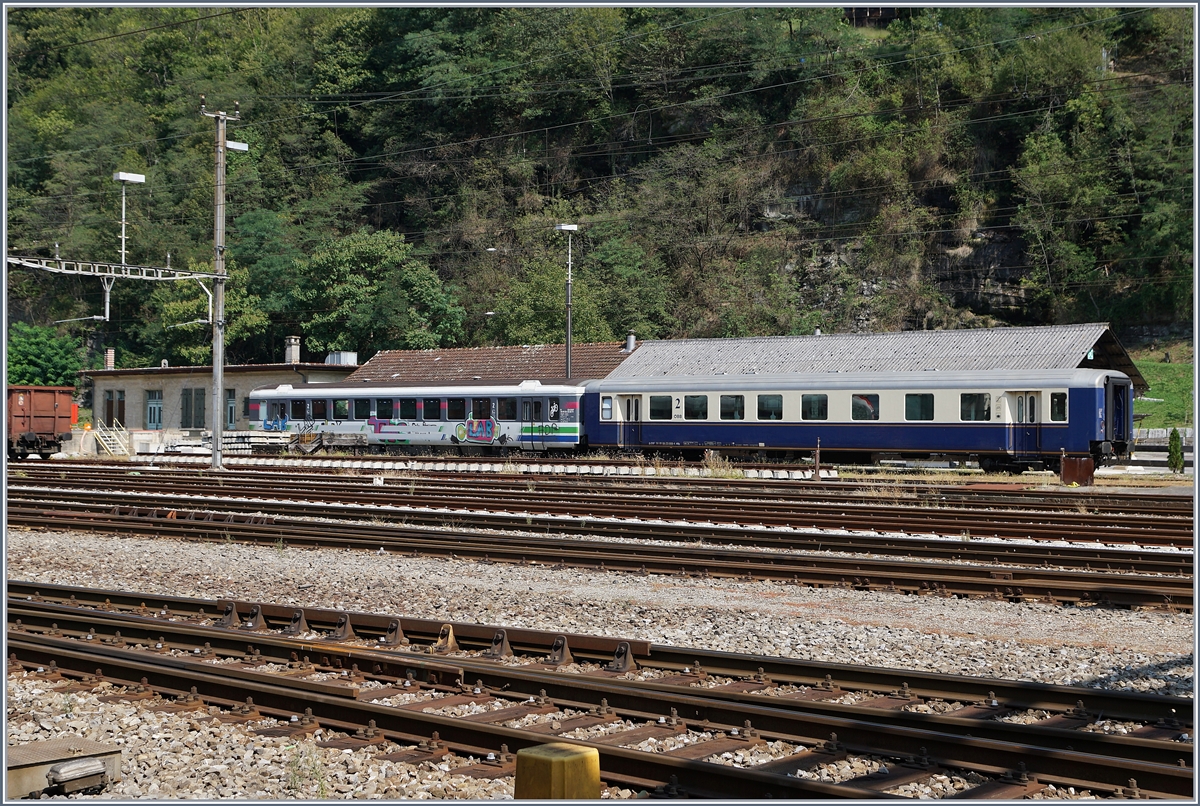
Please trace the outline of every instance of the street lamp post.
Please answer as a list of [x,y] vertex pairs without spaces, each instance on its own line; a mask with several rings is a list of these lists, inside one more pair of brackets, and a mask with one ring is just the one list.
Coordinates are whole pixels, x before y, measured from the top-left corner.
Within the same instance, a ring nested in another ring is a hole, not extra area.
[[572,233],[578,230],[578,224],[557,224],[554,228],[558,231],[565,231],[568,235],[568,257],[565,301],[566,299],[566,379],[570,379],[572,375],[572,273]]
[[[113,175],[113,179],[121,182],[122,194],[121,241],[121,265],[126,265],[126,191],[128,183],[145,183],[145,175],[117,171]],[[105,294],[105,309],[103,321],[109,321],[110,315],[110,294],[115,278],[111,277],[102,277],[101,281]]]

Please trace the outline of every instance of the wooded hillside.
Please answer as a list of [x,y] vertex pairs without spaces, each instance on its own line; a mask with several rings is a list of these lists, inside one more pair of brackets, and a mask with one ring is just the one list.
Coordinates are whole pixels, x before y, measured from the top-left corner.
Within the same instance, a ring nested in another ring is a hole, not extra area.
[[[8,9],[8,221],[11,252],[119,261],[120,188],[113,171],[145,173],[147,182],[128,187],[129,263],[202,267],[212,262],[214,127],[198,106],[242,110],[227,136],[250,144],[249,153],[230,152],[228,182],[229,362],[279,361],[285,335],[303,333],[306,351],[357,350],[361,361],[386,348],[562,341],[566,242],[554,223],[579,223],[574,240],[574,340],[728,336],[1108,320],[1117,324],[1186,322],[1192,317],[1192,16],[1187,8],[906,9],[884,29],[854,28],[838,9],[618,8],[296,8]],[[120,366],[209,362],[211,333],[205,326],[168,327],[203,316],[208,300],[197,284],[116,282],[111,322],[64,325],[117,352]],[[17,269],[9,273],[9,318],[37,325],[103,311],[99,282]]]

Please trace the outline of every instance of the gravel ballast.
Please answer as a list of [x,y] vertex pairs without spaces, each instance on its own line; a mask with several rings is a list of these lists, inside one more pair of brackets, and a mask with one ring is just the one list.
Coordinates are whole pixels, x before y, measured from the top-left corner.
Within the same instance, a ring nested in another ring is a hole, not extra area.
[[[628,638],[678,646],[1069,685],[1192,696],[1194,623],[1192,615],[911,596],[731,580],[633,576],[610,572],[496,564],[349,551],[317,550],[9,529],[6,570],[9,579],[190,597],[218,597]],[[128,786],[112,788],[101,797],[175,796],[192,797],[511,797],[511,779],[476,781],[453,775],[452,769],[373,769],[367,751],[357,751],[330,767],[322,794],[313,780],[300,783],[294,768],[312,767],[325,751],[298,741],[251,739],[227,725],[220,729],[243,737],[212,740],[210,749],[193,751],[188,774],[199,780],[211,764],[233,764],[246,779],[227,794],[215,783],[173,792],[149,791],[173,740],[197,731],[174,723],[148,727],[135,704],[92,703],[79,693],[64,714],[63,696],[28,678],[9,677],[9,744],[70,734],[110,741],[110,729],[125,737]],[[116,728],[132,716],[139,724]],[[613,790],[607,798],[633,794]],[[252,777],[268,769],[267,779]]]

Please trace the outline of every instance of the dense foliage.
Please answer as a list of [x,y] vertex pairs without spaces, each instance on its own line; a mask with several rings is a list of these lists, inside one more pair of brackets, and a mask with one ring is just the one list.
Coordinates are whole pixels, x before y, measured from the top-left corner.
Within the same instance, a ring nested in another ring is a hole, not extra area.
[[[230,152],[228,181],[229,361],[278,361],[284,336],[302,332],[309,350],[357,349],[362,360],[379,348],[562,341],[566,242],[554,223],[579,223],[573,244],[575,338],[731,336],[1060,321],[1176,322],[1192,316],[1192,19],[1189,8],[907,8],[884,29],[854,28],[837,8],[91,8],[8,9],[9,242],[13,252],[118,261],[120,203],[113,170],[145,173],[147,183],[129,187],[129,261],[145,265],[212,265],[213,126],[197,109],[201,92],[212,109],[242,109],[228,136],[249,143],[249,153]],[[197,284],[117,282],[112,317],[92,344],[116,345],[121,366],[205,360],[210,336],[203,326],[172,327],[204,316],[207,298]],[[38,324],[96,313],[103,301],[97,281],[21,270],[9,273],[9,317]]]
[[14,322],[9,329],[7,344],[7,379],[9,384],[26,384],[44,386],[76,386],[78,379],[77,372],[83,368],[84,350],[78,338],[58,335],[53,328],[32,326],[21,322]]

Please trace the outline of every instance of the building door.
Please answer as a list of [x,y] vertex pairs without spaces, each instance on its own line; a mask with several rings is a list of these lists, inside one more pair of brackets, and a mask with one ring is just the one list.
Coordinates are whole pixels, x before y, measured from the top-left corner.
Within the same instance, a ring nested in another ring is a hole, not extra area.
[[236,427],[236,402],[236,390],[232,389],[226,389],[225,414],[225,422],[224,429],[233,431]]
[[147,390],[146,395],[146,405],[145,428],[148,430],[161,430],[163,426],[162,421],[163,402],[161,390]]
[[522,416],[520,445],[522,449],[539,451],[544,449],[544,436],[543,401],[539,398],[522,398],[521,403]]
[[115,415],[114,390],[105,390],[104,397],[104,406],[101,421],[105,427],[112,427]]
[[125,394],[124,390],[116,390],[116,421],[115,425],[122,428],[126,425],[125,402]]

